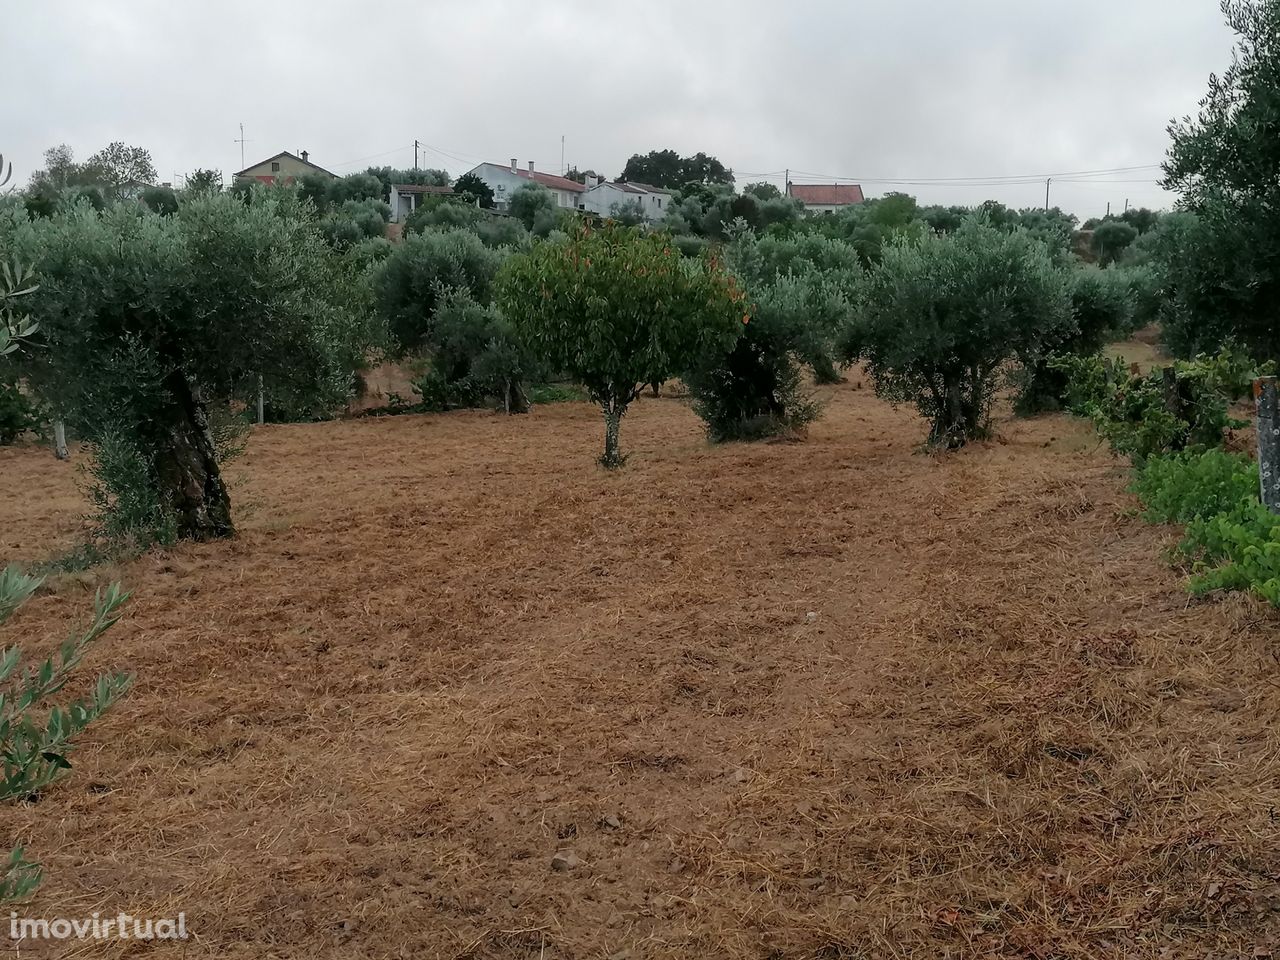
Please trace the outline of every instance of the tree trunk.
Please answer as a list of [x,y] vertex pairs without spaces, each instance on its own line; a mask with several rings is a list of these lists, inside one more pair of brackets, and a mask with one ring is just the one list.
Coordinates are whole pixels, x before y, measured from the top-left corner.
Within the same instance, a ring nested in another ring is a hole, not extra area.
[[650,382],[651,393],[654,398],[660,397],[660,391],[663,381],[657,380]]
[[54,422],[54,451],[56,459],[64,461],[69,460],[69,451],[66,442],[66,437],[65,424],[63,420],[59,419]]
[[504,402],[507,413],[512,414],[524,414],[530,411],[530,402],[520,382],[516,381],[508,381],[506,388]]
[[615,469],[622,466],[625,460],[620,453],[619,437],[620,423],[626,406],[613,402],[609,404],[602,404],[605,417],[605,439],[604,452],[599,463],[607,469]]
[[155,464],[160,492],[176,519],[178,536],[183,539],[208,540],[232,536],[235,532],[231,518],[229,496],[221,477],[212,436],[198,387],[191,383],[180,369],[165,377],[165,385],[174,401],[168,412],[168,422],[158,424],[161,431]]
[[959,378],[945,380],[945,406],[939,413],[939,417],[933,426],[931,439],[933,443],[955,449],[964,445],[967,439],[966,432],[967,417],[965,413],[962,395],[962,385]]

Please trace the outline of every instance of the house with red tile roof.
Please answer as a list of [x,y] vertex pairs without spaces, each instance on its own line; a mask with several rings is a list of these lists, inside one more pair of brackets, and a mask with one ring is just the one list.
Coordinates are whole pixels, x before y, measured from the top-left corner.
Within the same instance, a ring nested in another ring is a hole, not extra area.
[[556,200],[557,206],[567,209],[581,209],[582,197],[586,190],[586,185],[557,175],[543,173],[536,170],[534,161],[527,161],[527,168],[520,168],[517,159],[512,158],[509,165],[483,162],[468,172],[483,180],[493,191],[495,207],[499,210],[506,210],[516,190],[530,182],[537,183],[551,191]]
[[309,153],[304,150],[298,155],[285,151],[237,172],[234,176],[235,181],[250,179],[269,184],[281,183],[289,184],[305,174],[319,174],[335,180],[337,175],[309,161]]
[[865,199],[861,186],[857,184],[795,184],[787,182],[787,195],[803,202],[807,213],[829,214],[851,206],[863,203]]

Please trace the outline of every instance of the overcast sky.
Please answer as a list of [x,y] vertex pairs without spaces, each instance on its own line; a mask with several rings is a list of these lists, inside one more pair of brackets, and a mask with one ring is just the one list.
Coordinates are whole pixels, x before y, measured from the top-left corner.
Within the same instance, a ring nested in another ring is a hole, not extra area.
[[[481,159],[535,161],[541,170],[559,172],[563,135],[567,163],[615,177],[630,154],[667,147],[716,155],[746,182],[765,178],[781,184],[787,167],[797,183],[846,177],[861,182],[868,197],[903,188],[927,202],[974,203],[991,197],[1018,208],[1044,203],[1044,175],[1129,168],[1081,183],[1064,176],[1052,187],[1052,201],[1084,218],[1124,204],[1168,206],[1173,200],[1155,186],[1169,119],[1194,111],[1210,73],[1228,65],[1232,40],[1214,0],[794,0],[657,0],[623,5],[595,0],[369,0],[263,0],[209,4],[171,0],[5,0],[0,7],[0,149],[23,183],[49,145],[66,142],[81,160],[113,139],[146,146],[164,181],[203,165],[231,173],[240,168],[239,123],[245,126],[247,164],[284,150],[309,149],[313,161],[341,174],[373,164],[412,166],[414,139],[423,142],[422,163],[459,174]],[[885,181],[1027,177],[1038,182],[991,185],[892,184]]]

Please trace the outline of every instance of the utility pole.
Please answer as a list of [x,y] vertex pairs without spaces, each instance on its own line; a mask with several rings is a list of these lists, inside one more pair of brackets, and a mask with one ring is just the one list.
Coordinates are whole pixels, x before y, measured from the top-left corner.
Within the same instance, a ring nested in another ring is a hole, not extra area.
[[1050,208],[1050,187],[1052,178],[1046,178],[1045,210],[1046,214]]
[[414,144],[414,170],[416,171],[419,166],[418,155],[419,157],[419,142],[416,138]]
[[789,198],[791,195],[791,186],[789,172],[789,168],[786,168],[784,172],[784,195]]
[[236,142],[240,143],[241,161],[241,170],[245,169],[245,154],[244,149],[246,141],[244,135],[244,123],[239,123],[240,137]]
[[1110,217],[1111,213],[1110,214],[1111,208],[1111,203],[1112,202],[1108,201],[1106,211],[1106,217]]
[[1126,198],[1124,202],[1124,211],[1126,214],[1129,207],[1129,198]]

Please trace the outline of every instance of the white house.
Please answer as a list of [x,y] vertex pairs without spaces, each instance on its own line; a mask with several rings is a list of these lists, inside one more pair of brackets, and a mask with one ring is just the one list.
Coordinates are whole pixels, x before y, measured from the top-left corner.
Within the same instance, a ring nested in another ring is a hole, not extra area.
[[495,207],[500,210],[506,210],[515,191],[529,182],[536,182],[551,191],[559,207],[570,209],[581,209],[582,197],[587,188],[582,184],[563,177],[537,172],[533,161],[528,161],[527,169],[521,169],[516,159],[512,158],[509,166],[492,163],[481,163],[469,172],[485,182],[493,192]]
[[391,222],[400,222],[408,218],[422,201],[424,196],[441,195],[449,195],[453,193],[452,188],[447,186],[391,184],[389,192],[389,202],[391,209]]
[[800,200],[804,203],[806,213],[815,214],[830,214],[851,206],[864,203],[864,196],[861,186],[857,184],[816,184],[798,185],[787,182],[787,196]]
[[671,192],[661,188],[635,182],[608,182],[596,177],[596,182],[588,186],[582,202],[583,208],[606,217],[612,215],[618,207],[628,203],[638,204],[647,222],[653,222],[663,219],[670,205]]

